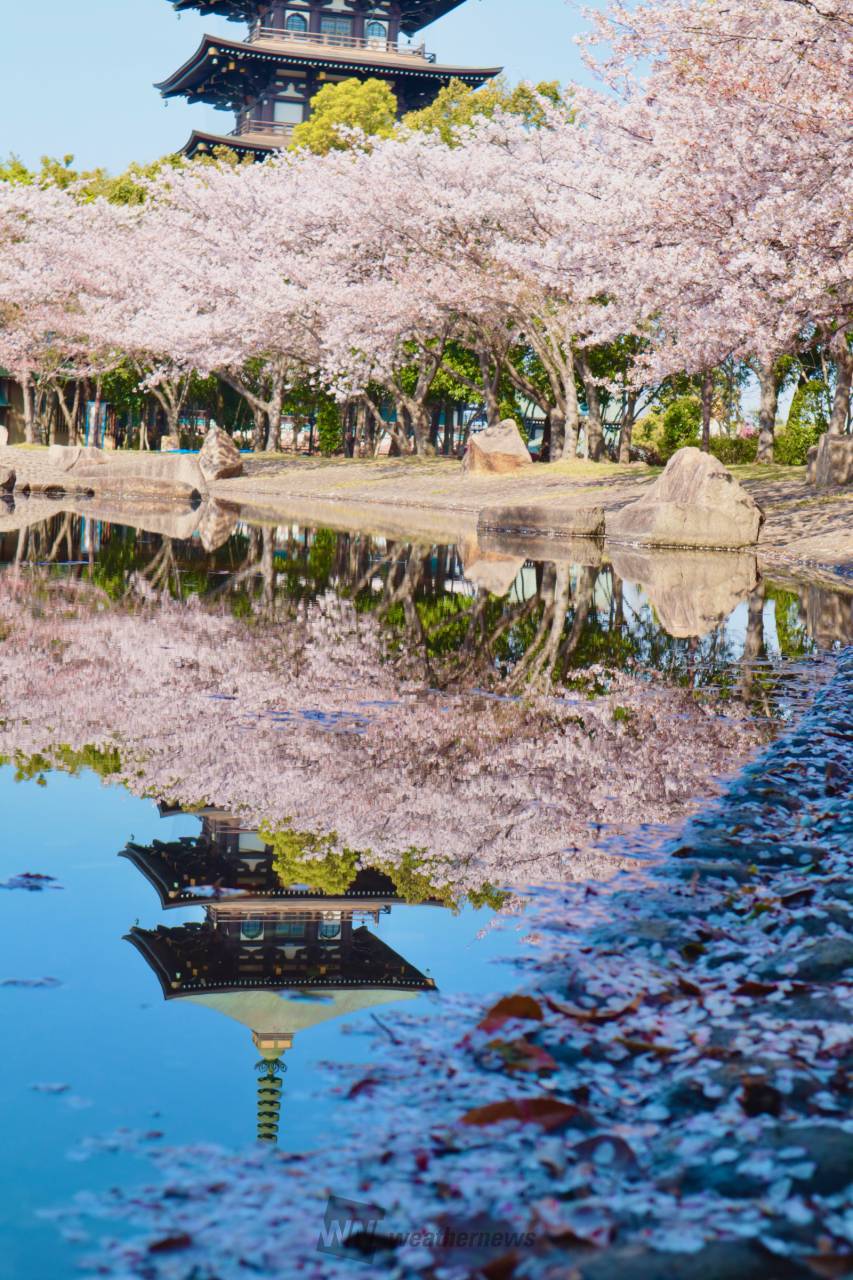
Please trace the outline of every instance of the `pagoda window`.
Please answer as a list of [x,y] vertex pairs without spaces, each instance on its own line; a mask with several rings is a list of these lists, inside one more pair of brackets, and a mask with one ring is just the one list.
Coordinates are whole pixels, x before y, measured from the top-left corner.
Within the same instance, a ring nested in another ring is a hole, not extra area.
[[332,43],[337,39],[350,39],[352,35],[352,18],[344,16],[322,16],[320,29],[322,34],[332,37]]
[[292,13],[287,16],[285,26],[286,30],[297,33],[308,33],[308,22],[304,15],[297,13]]
[[275,933],[277,937],[283,937],[300,939],[305,937],[305,926],[303,922],[295,921],[283,921],[275,924]]
[[371,20],[366,23],[365,32],[368,43],[372,47],[382,47],[387,43],[388,37],[388,29],[386,23],[376,20]]
[[273,120],[277,123],[293,125],[301,123],[304,117],[304,110],[302,102],[283,100],[277,100],[274,104]]
[[253,941],[262,937],[264,932],[263,922],[259,920],[245,920],[241,922],[241,939],[249,941]]
[[320,923],[318,934],[319,938],[326,940],[336,939],[341,935],[341,927],[339,923],[332,921],[324,921]]

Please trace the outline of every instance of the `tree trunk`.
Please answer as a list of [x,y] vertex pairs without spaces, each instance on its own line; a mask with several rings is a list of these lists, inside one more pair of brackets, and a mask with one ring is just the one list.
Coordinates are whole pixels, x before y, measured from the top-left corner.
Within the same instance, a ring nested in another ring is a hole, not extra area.
[[547,444],[549,461],[555,461],[562,457],[566,442],[566,424],[565,415],[557,408],[552,406],[547,416],[543,440],[543,455]]
[[35,444],[35,422],[34,389],[31,373],[27,372],[20,380],[23,399],[25,442],[29,444]]
[[432,424],[430,411],[422,404],[407,406],[413,433],[416,454],[420,456],[424,455],[430,442]]
[[450,456],[452,452],[454,430],[456,410],[454,405],[448,404],[446,409],[442,448],[445,456]]
[[99,376],[95,382],[95,391],[93,417],[94,437],[94,443],[99,447],[103,447],[104,441],[101,431],[101,425],[100,421],[102,400],[102,380]]
[[578,361],[579,369],[586,396],[588,411],[586,427],[587,439],[587,455],[590,460],[597,461],[602,459],[604,452],[604,438],[600,399],[585,350],[581,350]]
[[702,420],[702,427],[701,448],[703,452],[710,453],[710,433],[713,402],[713,369],[706,369],[703,374],[701,392]]
[[619,462],[623,464],[629,464],[631,460],[631,450],[633,431],[635,421],[637,398],[637,394],[629,394],[626,399],[619,445]]
[[846,334],[842,333],[839,341],[835,344],[833,353],[836,361],[837,379],[832,411],[828,431],[829,435],[841,435],[847,433],[850,416],[850,405],[851,383],[853,383],[853,354],[849,349],[846,338]]
[[494,359],[494,366],[491,352],[486,347],[480,347],[477,353],[481,371],[481,379],[488,427],[499,425],[500,419],[500,408],[499,391],[501,375],[501,364],[498,359]]
[[253,448],[254,452],[259,453],[263,452],[267,428],[266,414],[263,408],[260,404],[252,404],[251,408],[253,419]]
[[[578,442],[580,429],[580,413],[577,386],[575,379],[575,364],[573,354],[565,381],[566,408],[562,457],[572,459],[577,457]],[[556,458],[556,453],[551,455]]]
[[757,367],[757,372],[760,388],[759,434],[756,462],[764,464],[773,463],[774,451],[775,423],[778,404],[779,382],[774,363],[760,362]]

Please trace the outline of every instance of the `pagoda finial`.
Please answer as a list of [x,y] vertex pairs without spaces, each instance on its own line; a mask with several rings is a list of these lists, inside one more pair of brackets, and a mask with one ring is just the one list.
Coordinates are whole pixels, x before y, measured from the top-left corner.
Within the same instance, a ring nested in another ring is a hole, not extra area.
[[255,1067],[258,1073],[257,1136],[259,1142],[276,1144],[278,1140],[283,1081],[281,1077],[287,1068],[281,1059],[270,1059],[262,1058]]

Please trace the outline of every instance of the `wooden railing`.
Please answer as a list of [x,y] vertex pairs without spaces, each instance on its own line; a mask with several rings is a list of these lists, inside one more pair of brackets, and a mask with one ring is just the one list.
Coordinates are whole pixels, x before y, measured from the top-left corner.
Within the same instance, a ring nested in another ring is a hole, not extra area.
[[238,137],[257,134],[271,136],[286,139],[290,137],[295,127],[294,123],[286,122],[262,121],[246,118],[239,121],[236,127],[229,136]]
[[435,55],[427,52],[425,45],[413,46],[400,46],[395,42],[388,39],[373,37],[364,38],[334,33],[299,31],[270,27],[257,23],[251,28],[249,39],[251,43],[266,40],[272,40],[300,45],[319,45],[333,48],[386,53],[415,58],[422,61],[435,62]]

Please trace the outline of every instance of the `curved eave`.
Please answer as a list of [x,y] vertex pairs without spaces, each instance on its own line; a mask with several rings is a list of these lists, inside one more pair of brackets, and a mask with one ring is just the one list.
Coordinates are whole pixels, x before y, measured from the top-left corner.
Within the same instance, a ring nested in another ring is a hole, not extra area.
[[[235,21],[251,21],[257,17],[261,7],[259,0],[170,0],[178,13],[195,9],[204,15],[211,14]],[[401,29],[408,35],[412,35],[460,6],[465,0],[402,0]]]
[[236,74],[213,63],[212,59],[221,57],[260,68],[265,65],[370,75],[390,79],[401,79],[445,83],[452,79],[459,79],[473,87],[478,87],[499,74],[502,68],[474,68],[435,64],[414,59],[412,65],[364,57],[340,56],[275,50],[262,45],[227,41],[205,35],[194,55],[171,76],[155,85],[165,99],[194,92],[217,74],[223,79]]
[[283,144],[272,140],[268,143],[248,143],[233,135],[218,135],[201,131],[194,131],[180,152],[190,160],[197,154],[211,151],[218,147],[225,147],[233,151],[241,158],[248,155],[261,159],[280,149]]

